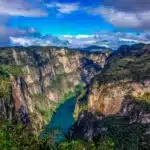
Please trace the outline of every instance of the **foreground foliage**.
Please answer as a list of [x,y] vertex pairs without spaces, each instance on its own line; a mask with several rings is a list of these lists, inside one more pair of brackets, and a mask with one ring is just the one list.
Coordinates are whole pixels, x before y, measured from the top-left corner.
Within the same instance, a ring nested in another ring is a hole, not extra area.
[[7,121],[1,121],[0,124],[0,149],[3,150],[85,150],[97,150],[95,149],[104,150],[113,150],[113,146],[114,146],[113,142],[109,139],[108,140],[104,140],[100,143],[99,144],[97,148],[94,142],[87,142],[78,140],[74,141],[65,141],[61,143],[58,144],[56,143],[50,138],[51,136],[47,138],[39,138],[32,133],[32,128],[28,127],[24,127],[24,126],[20,124],[16,125],[9,125]]
[[57,137],[54,138],[52,134],[50,133],[48,137],[44,138],[39,137],[34,134],[33,133],[32,127],[30,125],[25,127],[21,124],[14,122],[10,124],[6,121],[0,121],[0,149],[3,150],[149,150],[150,146],[150,140],[149,142],[150,137],[148,133],[144,132],[148,129],[147,125],[133,124],[130,125],[125,121],[119,118],[112,117],[108,117],[103,120],[102,124],[107,128],[107,132],[103,133],[98,137],[94,139],[94,141],[73,140],[70,138],[68,138],[64,141],[57,143],[54,141]]

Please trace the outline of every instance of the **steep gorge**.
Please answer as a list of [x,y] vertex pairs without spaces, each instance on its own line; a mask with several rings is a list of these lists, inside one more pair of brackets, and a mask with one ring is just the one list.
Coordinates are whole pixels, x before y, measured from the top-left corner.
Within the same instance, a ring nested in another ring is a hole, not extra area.
[[[60,146],[68,146],[80,143],[83,147],[88,147],[93,146],[97,149],[103,147],[103,149],[114,149],[118,150],[131,149],[149,150],[150,146],[150,73],[150,45],[142,44],[138,44],[130,46],[122,46],[116,51],[108,55],[106,53],[98,52],[91,52],[93,53],[70,50],[65,48],[47,47],[33,47],[25,48],[21,47],[15,48],[5,48],[1,50],[0,57],[0,84],[1,82],[0,91],[0,117],[3,119],[7,119],[11,122],[13,117],[17,114],[20,115],[21,122],[26,126],[31,120],[33,126],[29,133],[31,132],[36,133],[40,131],[43,125],[47,124],[52,115],[51,114],[57,109],[47,127],[44,134],[47,133],[50,137],[49,129],[61,126],[63,128],[61,137],[68,132],[67,137],[68,141],[60,143]],[[73,112],[76,119],[76,122],[72,116]],[[83,143],[78,141],[78,139],[83,140]],[[72,123],[74,123],[71,128],[70,127]],[[76,107],[74,107],[76,102]]]
[[[11,98],[6,98],[5,102],[1,100],[0,105],[1,110],[0,117],[5,119],[9,118],[11,120],[12,117],[16,112],[21,111],[22,116],[25,123],[29,121],[27,117],[27,113],[30,116],[32,113],[34,125],[38,125],[40,130],[42,128],[43,124],[47,123],[52,115],[56,108],[63,100],[68,98],[74,94],[75,87],[80,85],[84,87],[85,85],[89,83],[90,79],[94,77],[104,66],[107,54],[99,52],[94,52],[94,53],[71,50],[66,48],[48,47],[30,47],[26,48],[22,47],[12,48],[1,48],[0,53],[0,63],[3,68],[4,73],[8,73],[9,75],[8,82],[9,80],[11,90],[10,95]],[[3,87],[3,83],[1,84]],[[3,97],[0,98],[3,99]]]

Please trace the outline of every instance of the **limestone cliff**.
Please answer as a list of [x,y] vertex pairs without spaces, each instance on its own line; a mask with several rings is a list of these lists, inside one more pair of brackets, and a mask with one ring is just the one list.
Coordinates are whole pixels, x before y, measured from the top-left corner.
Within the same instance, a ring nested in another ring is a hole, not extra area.
[[[74,92],[74,88],[78,85],[82,84],[85,85],[89,83],[90,79],[94,77],[101,69],[104,66],[107,55],[103,54],[105,53],[97,52],[93,53],[70,50],[66,48],[48,47],[26,47],[28,48],[20,47],[12,48],[1,48],[0,53],[0,62],[1,66],[7,66],[21,68],[23,74],[15,76],[11,75],[11,79],[9,79],[11,83],[11,93],[13,101],[14,101],[12,109],[17,111],[24,107],[25,112],[34,114],[37,118],[35,122],[39,123],[39,121],[43,122],[47,122],[49,120],[52,113],[55,109],[58,104],[64,99],[64,96],[69,95]],[[5,108],[3,103],[0,107]],[[1,114],[5,111],[3,110]],[[6,117],[9,118],[9,116]]]
[[101,73],[96,76],[93,80],[91,84],[90,89],[88,100],[88,109],[91,111],[98,111],[102,113],[107,116],[110,115],[116,114],[120,112],[124,101],[126,101],[126,97],[142,98],[140,100],[144,100],[145,95],[150,95],[150,45],[138,44],[139,45],[127,46],[123,46],[116,52],[110,55],[107,60],[107,64]]

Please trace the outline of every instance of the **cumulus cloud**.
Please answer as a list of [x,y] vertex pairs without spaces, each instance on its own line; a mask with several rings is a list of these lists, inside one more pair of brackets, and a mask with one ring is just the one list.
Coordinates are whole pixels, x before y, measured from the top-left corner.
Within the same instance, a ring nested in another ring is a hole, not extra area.
[[79,3],[61,3],[55,2],[57,3],[51,3],[47,4],[48,9],[49,8],[52,8],[56,9],[59,13],[64,14],[69,14],[73,12],[78,10],[79,8]]
[[106,20],[112,24],[117,27],[123,28],[147,30],[150,30],[150,1],[148,0],[119,0],[115,1],[109,0],[104,0],[104,2],[103,6],[90,10],[90,13],[103,16]]
[[42,9],[38,8],[37,9],[35,5],[28,0],[0,0],[0,15],[18,16],[32,17],[47,16],[47,13]]

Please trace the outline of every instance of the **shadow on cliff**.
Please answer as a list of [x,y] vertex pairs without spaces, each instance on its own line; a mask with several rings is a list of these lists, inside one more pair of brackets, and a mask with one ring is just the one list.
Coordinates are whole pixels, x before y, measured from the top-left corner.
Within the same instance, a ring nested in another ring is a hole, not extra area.
[[84,57],[80,59],[80,65],[82,69],[81,74],[80,72],[81,79],[84,83],[89,84],[90,80],[99,72],[102,70],[102,67],[99,65],[95,63],[94,62],[94,61],[89,59],[85,57]]

